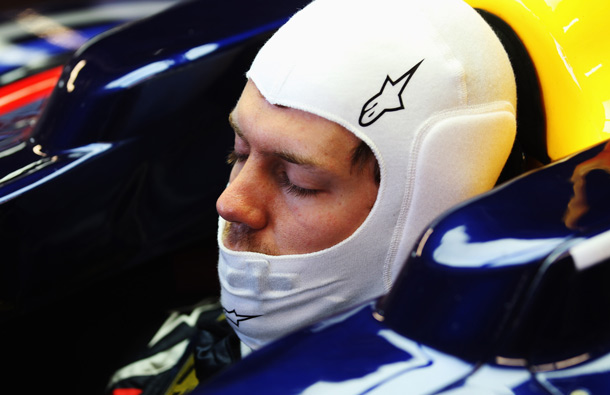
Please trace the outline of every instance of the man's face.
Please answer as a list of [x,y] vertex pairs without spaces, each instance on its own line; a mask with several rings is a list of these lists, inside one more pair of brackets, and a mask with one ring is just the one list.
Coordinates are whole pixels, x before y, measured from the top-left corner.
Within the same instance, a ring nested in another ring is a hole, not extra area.
[[217,201],[217,211],[228,223],[223,236],[224,245],[231,250],[258,252],[270,255],[300,254],[318,251],[333,246],[350,236],[364,221],[374,204],[379,189],[373,175],[374,162],[362,168],[352,164],[352,154],[361,141],[347,130],[337,124],[307,112],[273,105],[267,102],[250,80],[230,118],[235,131],[235,145],[229,159],[233,164],[229,184]]

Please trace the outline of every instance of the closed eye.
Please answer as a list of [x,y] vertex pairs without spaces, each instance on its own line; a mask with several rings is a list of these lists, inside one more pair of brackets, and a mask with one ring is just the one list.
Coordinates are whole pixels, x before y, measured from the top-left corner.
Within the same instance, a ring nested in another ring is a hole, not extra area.
[[321,190],[303,188],[292,183],[289,178],[286,172],[282,172],[280,175],[279,183],[281,187],[285,189],[288,193],[298,197],[309,197],[318,194]]
[[234,164],[244,162],[248,157],[248,155],[239,153],[234,150],[227,155],[226,162],[228,165],[233,166]]

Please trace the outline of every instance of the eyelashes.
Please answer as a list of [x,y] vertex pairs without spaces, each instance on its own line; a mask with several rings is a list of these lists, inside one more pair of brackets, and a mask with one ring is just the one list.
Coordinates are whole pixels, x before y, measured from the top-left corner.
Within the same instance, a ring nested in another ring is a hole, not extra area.
[[279,183],[281,187],[285,189],[288,193],[298,197],[307,197],[314,196],[320,192],[319,190],[311,189],[304,188],[296,185],[291,182],[286,172],[281,172],[279,176]]
[[[314,189],[310,189],[304,188],[294,184],[290,179],[285,171],[281,171],[277,176],[278,184],[281,188],[285,190],[287,193],[297,197],[309,197],[314,196],[321,191]],[[226,162],[228,165],[232,166],[236,164],[245,162],[249,156],[246,154],[241,154],[233,150],[227,155]]]
[[226,162],[227,164],[231,166],[235,165],[236,163],[243,162],[247,159],[248,155],[246,154],[241,154],[233,150],[227,155]]

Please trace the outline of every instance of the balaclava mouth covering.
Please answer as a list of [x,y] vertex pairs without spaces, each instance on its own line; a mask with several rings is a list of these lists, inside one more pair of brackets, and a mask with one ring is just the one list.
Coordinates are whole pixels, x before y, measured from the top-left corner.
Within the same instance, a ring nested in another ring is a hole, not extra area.
[[443,211],[459,202],[492,188],[510,152],[515,135],[516,88],[509,59],[497,37],[476,11],[460,0],[315,0],[292,17],[261,49],[247,74],[268,102],[307,111],[342,125],[371,147],[379,164],[381,180],[375,205],[362,225],[347,239],[327,249],[307,254],[276,256],[228,250],[222,242],[223,218],[219,223],[219,273],[221,285],[221,301],[227,316],[242,341],[254,349],[315,321],[386,293],[425,226]]

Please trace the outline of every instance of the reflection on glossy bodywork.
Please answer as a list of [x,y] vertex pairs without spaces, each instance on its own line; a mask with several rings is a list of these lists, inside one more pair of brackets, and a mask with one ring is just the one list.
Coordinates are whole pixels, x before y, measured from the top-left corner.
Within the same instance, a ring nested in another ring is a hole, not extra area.
[[55,86],[61,73],[62,67],[56,67],[51,69],[15,82],[6,86],[0,87],[0,116],[20,108],[24,107],[33,102],[48,97]]
[[231,372],[201,389],[203,394],[249,393],[254,388],[263,388],[265,394],[346,394],[401,393],[418,394],[430,394],[443,389],[467,375],[474,369],[473,365],[410,340],[385,327],[372,317],[372,304],[368,303],[345,314],[337,316],[288,337],[284,341],[264,347],[243,360],[236,372]]
[[546,135],[548,154],[553,161],[610,138],[610,123],[610,42],[610,25],[606,22],[610,11],[610,2],[603,0],[588,1],[574,0],[466,0],[470,5],[496,15],[509,24],[524,44],[534,64],[539,79],[547,125]]
[[[589,212],[595,198],[595,194],[599,194],[599,191],[610,188],[610,141],[599,154],[592,158],[579,164],[574,170],[571,180],[573,184],[574,195],[569,202],[568,206],[564,219],[565,225],[571,229],[578,229],[580,219]],[[597,177],[593,177],[595,173],[598,173]],[[604,202],[600,204],[608,204],[608,202]]]
[[610,235],[610,231],[607,231],[600,234],[578,244],[571,248],[569,252],[573,259],[575,265],[578,270],[584,270],[610,259]]
[[[60,155],[56,155],[48,158],[43,158],[11,173],[0,179],[0,187],[3,187],[4,195],[0,197],[0,204],[10,200],[51,180],[59,176],[82,163],[98,155],[111,148],[112,144],[104,143],[97,143],[66,151]],[[25,185],[12,190],[7,184],[16,181],[23,176],[28,175],[36,173],[34,177]],[[58,165],[50,171],[41,171],[51,165]]]
[[608,392],[608,368],[610,365],[610,354],[588,364],[557,371],[537,373],[536,378],[541,383],[553,394],[569,394],[573,395],[604,394]]
[[450,230],[445,233],[438,246],[434,249],[433,256],[436,262],[449,266],[466,268],[487,267],[496,267],[528,263],[539,256],[548,254],[565,240],[560,237],[535,239],[501,238],[489,241],[471,242],[466,227],[462,225]]

